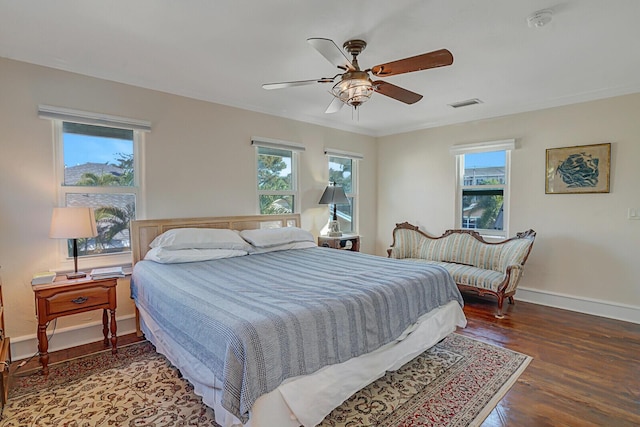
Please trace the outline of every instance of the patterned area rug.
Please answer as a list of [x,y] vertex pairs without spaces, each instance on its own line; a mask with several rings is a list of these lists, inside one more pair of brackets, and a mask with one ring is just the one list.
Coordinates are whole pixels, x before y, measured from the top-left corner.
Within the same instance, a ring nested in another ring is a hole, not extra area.
[[[50,366],[50,374],[47,379],[40,375],[22,372],[12,378],[11,392],[0,426],[216,426],[213,411],[202,403],[189,383],[182,379],[178,371],[147,342],[119,348],[117,358],[108,351]],[[322,423],[321,427],[408,426],[478,426],[513,384],[532,359],[528,356],[490,345],[456,334],[451,335],[395,372],[391,372],[358,392],[331,413]]]

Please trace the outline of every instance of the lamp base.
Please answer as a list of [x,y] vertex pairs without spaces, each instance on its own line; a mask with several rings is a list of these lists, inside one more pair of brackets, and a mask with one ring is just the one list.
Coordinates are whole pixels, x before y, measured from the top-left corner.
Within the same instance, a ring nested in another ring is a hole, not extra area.
[[340,230],[340,226],[338,221],[336,220],[331,220],[329,223],[328,231],[327,235],[330,237],[338,237],[342,236],[342,232]]
[[88,275],[84,272],[75,272],[71,273],[67,273],[66,275],[67,279],[71,280],[72,279],[77,279],[86,277]]

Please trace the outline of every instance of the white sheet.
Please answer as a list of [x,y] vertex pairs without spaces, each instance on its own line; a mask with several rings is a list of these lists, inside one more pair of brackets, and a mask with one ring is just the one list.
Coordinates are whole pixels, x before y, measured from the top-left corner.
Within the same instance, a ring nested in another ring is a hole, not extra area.
[[[260,397],[252,408],[250,420],[244,427],[300,427],[311,427],[320,423],[322,419],[354,393],[381,376],[387,371],[396,370],[455,330],[456,326],[466,327],[466,319],[460,305],[453,301],[424,315],[401,336],[401,340],[390,343],[371,353],[354,358],[340,364],[325,367],[312,374],[289,379],[282,384],[275,390]],[[169,361],[180,370],[183,376],[194,385],[194,391],[203,398],[203,402],[214,409],[217,423],[224,427],[244,426],[237,418],[226,411],[219,402],[215,378],[212,372],[178,345],[159,328],[147,314],[140,310],[141,327],[147,339],[155,345],[158,352],[166,356]]]

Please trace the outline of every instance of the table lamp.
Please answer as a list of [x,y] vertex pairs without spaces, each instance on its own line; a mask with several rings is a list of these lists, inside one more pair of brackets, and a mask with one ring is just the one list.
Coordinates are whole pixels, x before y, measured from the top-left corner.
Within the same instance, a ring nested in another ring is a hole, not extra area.
[[56,238],[73,239],[74,272],[66,275],[68,279],[75,279],[85,277],[86,273],[78,271],[78,254],[77,239],[93,237],[97,236],[97,230],[93,208],[85,207],[64,207],[60,208],[53,208],[49,238]]
[[337,204],[350,204],[342,186],[336,186],[334,181],[331,185],[327,186],[318,204],[333,204],[333,213],[332,220],[330,220],[329,227],[328,236],[333,237],[338,237],[342,235],[337,217]]

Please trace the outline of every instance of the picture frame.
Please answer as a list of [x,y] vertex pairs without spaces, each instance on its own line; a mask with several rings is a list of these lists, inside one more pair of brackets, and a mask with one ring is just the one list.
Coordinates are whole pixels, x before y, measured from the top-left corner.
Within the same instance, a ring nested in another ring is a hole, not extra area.
[[610,193],[610,176],[611,142],[602,144],[586,145],[546,149],[546,177],[545,194],[605,193]]

